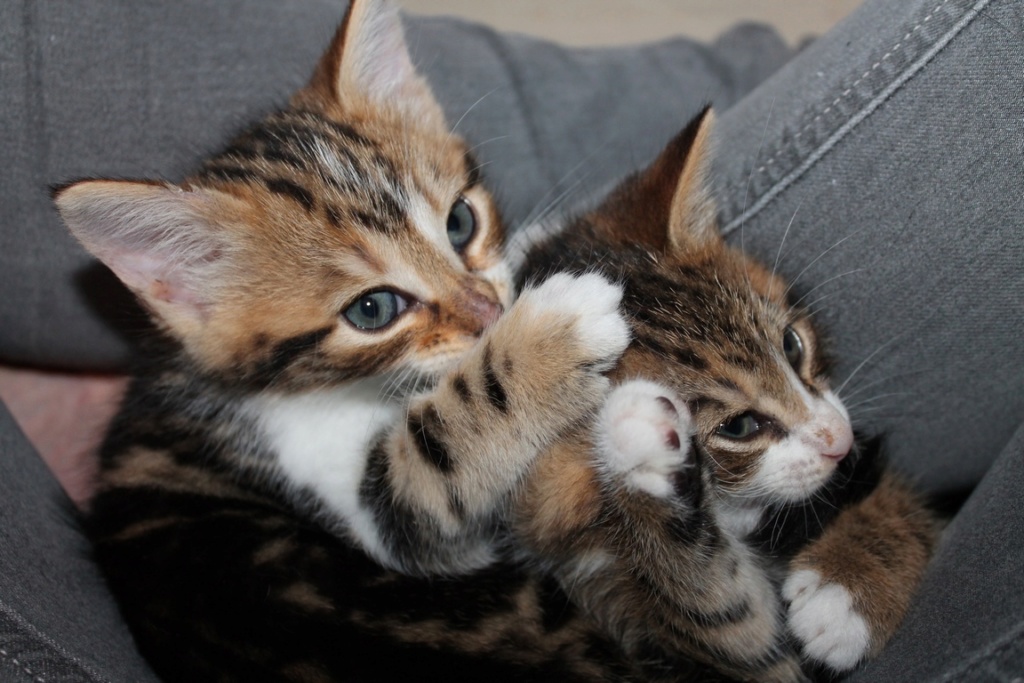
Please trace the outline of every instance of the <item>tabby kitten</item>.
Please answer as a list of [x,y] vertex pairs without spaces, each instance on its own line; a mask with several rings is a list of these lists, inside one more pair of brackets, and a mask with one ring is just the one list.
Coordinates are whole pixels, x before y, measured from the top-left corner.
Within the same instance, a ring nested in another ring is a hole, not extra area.
[[582,426],[543,455],[519,504],[518,532],[521,540],[558,579],[571,598],[599,621],[651,676],[673,676],[682,653],[743,681],[798,681],[808,673],[845,672],[879,651],[898,626],[935,544],[938,524],[919,498],[885,466],[875,441],[856,444],[847,412],[828,383],[828,365],[820,337],[807,313],[785,300],[789,288],[774,273],[722,242],[706,177],[713,115],[708,111],[688,126],[648,169],[627,179],[599,207],[540,236],[524,235],[523,242],[530,245],[520,277],[525,283],[558,272],[598,272],[624,285],[622,307],[635,337],[611,376],[615,386],[593,426]]
[[132,386],[102,448],[98,490],[86,520],[97,558],[144,653],[165,679],[188,681],[408,680],[431,676],[467,680],[595,680],[628,670],[613,645],[573,614],[557,586],[496,560],[502,552],[501,522],[511,496],[541,449],[597,408],[609,384],[604,374],[628,344],[629,329],[617,310],[622,291],[596,275],[557,276],[511,301],[510,272],[503,260],[502,227],[465,143],[447,129],[440,107],[410,62],[396,10],[383,2],[356,0],[309,83],[286,108],[251,127],[181,183],[86,180],[57,188],[54,199],[71,232],[139,297],[162,331],[163,342]]
[[[70,230],[138,295],[177,347],[136,385],[106,447],[101,495],[93,505],[97,524],[114,497],[154,485],[189,487],[201,473],[203,490],[228,495],[250,485],[268,489],[350,539],[381,564],[410,573],[457,573],[492,563],[494,515],[542,446],[596,405],[608,381],[599,374],[624,350],[629,332],[617,312],[620,291],[597,277],[560,277],[526,293],[498,323],[511,294],[499,220],[465,144],[447,131],[440,108],[410,64],[395,11],[372,2],[356,2],[308,87],[294,96],[290,107],[255,125],[178,186],[159,182],[83,181],[56,190],[56,203]],[[393,394],[442,377],[445,381],[406,404]]]

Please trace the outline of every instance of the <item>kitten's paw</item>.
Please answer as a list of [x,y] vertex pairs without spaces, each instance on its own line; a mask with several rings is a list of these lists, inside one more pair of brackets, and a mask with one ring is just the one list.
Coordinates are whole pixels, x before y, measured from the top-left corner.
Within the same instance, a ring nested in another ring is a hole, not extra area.
[[604,468],[623,479],[627,486],[660,498],[667,498],[677,493],[677,487],[687,478],[679,476],[689,469],[695,467],[690,449],[692,422],[688,409],[671,391],[655,383],[643,380],[635,380],[616,387],[609,395],[600,414],[597,426],[598,455]]
[[789,604],[788,619],[789,627],[802,644],[804,653],[808,658],[824,664],[839,672],[850,670],[858,664],[867,653],[870,645],[870,633],[867,622],[854,608],[851,596],[847,589],[837,583],[825,582],[817,571],[806,569],[794,571],[787,579],[782,590],[783,597]]
[[619,311],[623,287],[611,283],[605,277],[593,273],[576,276],[565,273],[557,273],[536,287],[526,290],[520,298],[521,305],[528,306],[539,315],[552,314],[560,318],[568,316],[574,319],[574,333],[580,354],[595,372],[603,372],[611,368],[628,346],[630,339],[630,328]]

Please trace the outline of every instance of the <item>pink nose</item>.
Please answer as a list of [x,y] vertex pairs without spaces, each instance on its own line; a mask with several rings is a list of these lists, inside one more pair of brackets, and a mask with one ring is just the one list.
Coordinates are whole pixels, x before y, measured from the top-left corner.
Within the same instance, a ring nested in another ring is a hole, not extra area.
[[853,434],[849,424],[843,423],[821,428],[815,435],[823,457],[839,462],[851,451],[853,443]]
[[476,322],[478,322],[481,330],[489,326],[498,320],[503,312],[503,308],[501,304],[494,301],[485,295],[471,290],[467,295],[465,306],[467,310]]

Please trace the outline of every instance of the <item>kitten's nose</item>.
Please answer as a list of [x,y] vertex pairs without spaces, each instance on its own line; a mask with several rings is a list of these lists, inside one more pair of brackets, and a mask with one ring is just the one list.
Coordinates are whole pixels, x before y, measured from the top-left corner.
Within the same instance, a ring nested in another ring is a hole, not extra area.
[[826,458],[837,462],[845,458],[848,454],[852,445],[852,438],[847,446],[834,446],[823,448],[821,455]]
[[833,406],[827,405],[820,408],[809,436],[805,438],[823,457],[837,462],[845,458],[852,448],[854,438],[850,422]]
[[474,291],[469,291],[467,295],[465,306],[467,310],[478,324],[480,333],[489,326],[498,320],[503,312],[503,306],[484,294]]
[[838,462],[844,458],[851,450],[854,439],[852,429],[848,423],[840,418],[821,428],[816,435],[822,456]]

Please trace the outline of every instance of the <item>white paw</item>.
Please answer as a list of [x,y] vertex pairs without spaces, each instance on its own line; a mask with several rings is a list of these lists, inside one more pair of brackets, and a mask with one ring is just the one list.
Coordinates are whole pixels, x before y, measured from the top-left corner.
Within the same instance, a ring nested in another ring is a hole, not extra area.
[[802,644],[804,653],[808,658],[825,664],[839,673],[853,668],[863,659],[870,645],[870,633],[866,620],[854,609],[850,593],[843,586],[831,582],[822,583],[822,578],[818,571],[803,569],[793,572],[787,579],[782,590],[783,597],[789,604],[788,622],[790,628]]
[[673,392],[655,383],[643,380],[633,380],[617,387],[609,394],[596,425],[598,453],[604,467],[610,472],[623,478],[627,486],[661,498],[668,498],[674,494],[673,476],[684,468],[693,466],[690,445],[692,430],[691,416],[683,403],[674,397]]
[[619,311],[623,287],[611,283],[601,275],[591,273],[578,276],[558,272],[538,286],[525,291],[518,300],[540,314],[575,317],[575,329],[577,341],[581,346],[583,354],[594,361],[599,371],[609,369],[625,350],[630,340],[630,328]]

